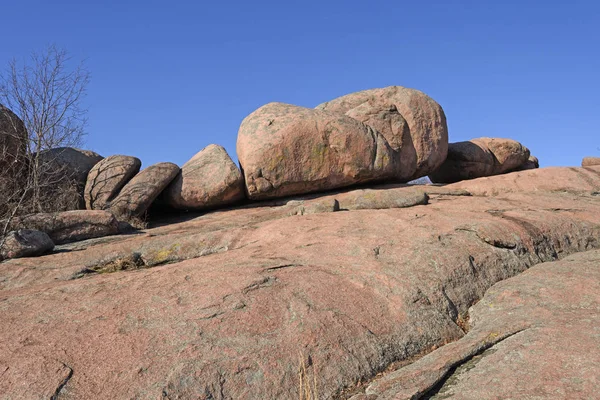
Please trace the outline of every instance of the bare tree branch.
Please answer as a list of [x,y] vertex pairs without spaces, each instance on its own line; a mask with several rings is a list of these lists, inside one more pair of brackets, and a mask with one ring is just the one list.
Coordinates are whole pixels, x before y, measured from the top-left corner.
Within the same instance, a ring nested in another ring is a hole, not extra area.
[[[64,49],[51,45],[41,52],[35,52],[25,61],[11,60],[4,71],[0,71],[0,104],[11,110],[20,118],[26,129],[25,138],[16,136],[10,140],[22,142],[23,149],[17,154],[6,146],[0,149],[0,235],[4,235],[13,217],[24,213],[58,211],[62,207],[59,200],[65,198],[64,193],[72,190],[73,178],[64,168],[58,167],[56,160],[41,156],[45,150],[62,147],[70,147],[80,145],[85,134],[87,109],[84,108],[82,102],[85,97],[90,75],[83,63],[75,64]],[[1,168],[12,157],[17,159],[11,161],[10,168]],[[9,132],[19,132],[16,121]],[[0,131],[0,135],[6,134]]]

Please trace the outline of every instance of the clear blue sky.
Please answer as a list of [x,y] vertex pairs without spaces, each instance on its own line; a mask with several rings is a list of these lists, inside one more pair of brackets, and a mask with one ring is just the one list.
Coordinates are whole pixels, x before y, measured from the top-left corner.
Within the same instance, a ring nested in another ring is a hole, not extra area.
[[86,147],[105,155],[128,154],[140,157],[145,165],[168,160],[180,165],[209,143],[222,144],[235,159],[235,143],[239,124],[246,115],[267,102],[278,101],[309,107],[350,92],[371,88],[398,85],[420,89],[438,101],[446,111],[451,142],[483,136],[506,137],[520,140],[538,156],[542,165],[579,165],[583,155],[600,155],[600,1],[352,1],[154,1],[113,1],[18,0],[2,2],[1,67],[13,57],[21,58],[51,42],[69,51],[74,58],[85,58],[92,77],[86,102],[89,109],[89,126]]

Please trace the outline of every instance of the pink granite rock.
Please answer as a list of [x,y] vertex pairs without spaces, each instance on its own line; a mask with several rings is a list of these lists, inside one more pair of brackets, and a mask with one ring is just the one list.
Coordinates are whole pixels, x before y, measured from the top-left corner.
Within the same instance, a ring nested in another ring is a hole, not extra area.
[[280,197],[333,189],[360,183],[388,180],[394,178],[397,168],[398,159],[384,137],[370,127],[347,116],[280,103],[270,103],[260,108],[245,118],[240,127],[237,142],[237,153],[244,175],[249,198],[254,200]]
[[430,97],[417,90],[396,86],[367,90],[349,94],[319,105],[316,109],[348,115],[378,130],[388,141],[393,149],[399,153],[401,161],[397,175],[399,180],[406,182],[427,175],[437,169],[446,158],[448,146],[448,132],[445,114],[441,106]]
[[171,206],[178,209],[207,209],[232,204],[245,198],[245,189],[244,180],[239,169],[233,162],[223,147],[216,145],[209,145],[198,153],[182,166],[181,171],[170,184],[163,194],[164,200]]

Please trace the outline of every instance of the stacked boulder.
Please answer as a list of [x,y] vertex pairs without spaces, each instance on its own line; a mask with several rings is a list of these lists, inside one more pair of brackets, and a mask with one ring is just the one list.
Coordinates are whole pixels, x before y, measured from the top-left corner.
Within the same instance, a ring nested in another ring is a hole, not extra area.
[[[117,155],[104,158],[93,152],[70,148],[51,149],[40,153],[40,158],[57,171],[66,170],[82,190],[84,214],[49,214],[20,219],[18,228],[37,229],[47,233],[55,243],[120,232],[119,220],[132,221],[144,215],[154,202],[176,210],[206,210],[234,204],[246,199],[259,200],[306,194],[374,182],[407,182],[428,176],[435,183],[447,183],[539,167],[538,161],[523,145],[511,139],[483,138],[448,144],[448,131],[445,113],[438,103],[421,91],[397,86],[354,92],[322,104],[313,109],[282,103],[268,103],[244,118],[239,129],[236,147],[240,169],[232,160],[222,146],[210,145],[200,151],[180,168],[173,163],[158,163],[140,171],[141,161],[136,157]],[[22,123],[8,110],[0,105],[0,145],[17,159],[28,136]],[[91,230],[80,235],[75,231],[80,225],[90,226]],[[582,165],[592,165],[597,161],[586,157]],[[68,238],[55,236],[61,231],[70,232]],[[28,233],[13,237],[25,238],[34,236]],[[104,227],[98,230],[91,229],[95,223]]]
[[248,197],[253,200],[267,199],[339,188],[362,183],[388,181],[406,182],[424,176],[438,168],[446,157],[448,141],[446,120],[443,110],[433,99],[418,91],[397,86],[349,94],[311,109],[280,103],[270,103],[250,114],[241,124],[237,141],[237,153],[244,175]]
[[142,216],[146,212],[153,202],[171,182],[179,172],[179,167],[173,163],[165,162],[161,162],[150,166],[141,171],[122,188],[117,196],[110,203],[109,210],[118,217],[126,220]]
[[143,216],[153,203],[159,202],[177,210],[203,210],[235,203],[245,198],[243,178],[239,169],[233,162],[223,147],[216,145],[209,145],[194,156],[180,168],[172,163],[157,163],[140,171],[141,161],[135,157],[120,155],[110,156],[95,165],[89,172],[84,195],[86,208],[90,210],[108,210],[120,218],[126,220]]
[[428,176],[433,183],[451,183],[471,179],[501,174],[517,170],[522,167],[531,168],[537,166],[537,157],[530,158],[530,150],[518,142],[510,139],[492,138],[484,137],[462,142],[449,144],[447,158],[441,166]]
[[89,171],[86,182],[84,193],[85,205],[87,209],[92,210],[96,209],[101,210],[107,208],[109,204],[119,193],[123,186],[133,178],[139,171],[141,167],[141,162],[138,158],[124,155],[114,155],[106,158],[99,162]]

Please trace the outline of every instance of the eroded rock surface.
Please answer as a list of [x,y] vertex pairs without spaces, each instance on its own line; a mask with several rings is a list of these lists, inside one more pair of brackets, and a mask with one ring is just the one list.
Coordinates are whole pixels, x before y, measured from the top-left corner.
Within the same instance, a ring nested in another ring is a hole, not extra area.
[[520,275],[494,285],[479,303],[471,308],[470,332],[460,340],[433,352],[415,363],[389,374],[369,385],[366,392],[372,400],[425,398],[436,399],[469,399],[474,400],[524,398],[556,399],[595,398],[600,380],[600,337],[597,330],[600,313],[600,251],[596,250],[570,256],[561,261],[537,265]]
[[[359,382],[367,382],[393,365],[473,337],[473,346],[463,348],[460,354],[475,354],[479,345],[521,336],[511,329],[491,338],[470,336],[481,323],[473,316],[473,327],[465,337],[467,311],[496,283],[519,274],[535,265],[600,247],[600,180],[599,168],[559,168],[531,170],[444,186],[387,186],[260,204],[250,207],[220,211],[152,228],[140,234],[102,238],[57,247],[58,253],[35,259],[17,259],[0,262],[0,371],[6,370],[0,389],[15,398],[47,394],[47,388],[59,389],[61,398],[261,398],[298,399],[298,371],[301,364],[316,374],[319,397],[348,396]],[[349,204],[360,204],[369,198],[376,191],[371,208],[350,209]],[[317,213],[294,212],[318,203]],[[426,205],[414,200],[420,195],[429,197]],[[515,330],[528,328],[517,324]]]

